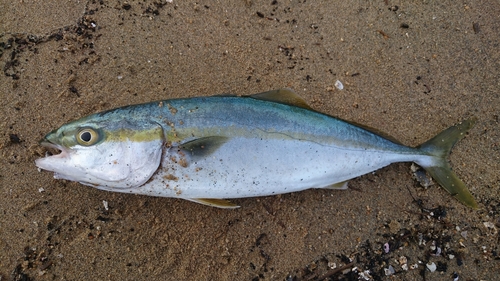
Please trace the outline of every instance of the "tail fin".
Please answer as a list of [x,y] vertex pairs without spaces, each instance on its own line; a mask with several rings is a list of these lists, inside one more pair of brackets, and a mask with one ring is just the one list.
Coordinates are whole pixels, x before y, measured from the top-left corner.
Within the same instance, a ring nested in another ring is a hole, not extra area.
[[478,206],[474,198],[465,185],[452,170],[447,160],[446,159],[455,143],[464,137],[467,131],[472,128],[476,120],[477,119],[473,118],[462,122],[443,131],[433,138],[422,144],[418,148],[430,155],[435,156],[435,158],[432,165],[423,165],[419,163],[435,180],[458,200],[464,204],[477,210]]

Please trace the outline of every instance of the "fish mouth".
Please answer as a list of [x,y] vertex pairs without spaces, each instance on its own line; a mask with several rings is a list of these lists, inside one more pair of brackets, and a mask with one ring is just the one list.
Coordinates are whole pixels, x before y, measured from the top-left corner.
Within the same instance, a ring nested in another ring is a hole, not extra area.
[[69,157],[69,153],[70,149],[58,144],[55,144],[45,139],[41,141],[40,140],[39,144],[44,147],[48,148],[45,159],[46,158],[65,158]]
[[51,142],[46,139],[44,139],[38,143],[47,149],[45,157],[41,158],[35,160],[35,164],[39,169],[54,172],[54,178],[59,179],[64,179],[68,178],[66,170],[68,166],[69,161],[71,161],[71,150],[61,145]]

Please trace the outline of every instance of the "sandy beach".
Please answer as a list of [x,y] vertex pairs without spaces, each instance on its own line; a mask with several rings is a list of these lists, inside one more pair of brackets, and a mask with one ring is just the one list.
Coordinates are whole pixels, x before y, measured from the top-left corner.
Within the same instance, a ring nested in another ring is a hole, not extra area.
[[[496,1],[372,1],[252,0],[195,2],[174,0],[116,1],[0,1],[0,63],[3,73],[0,77],[0,280],[385,280],[496,280],[500,272],[499,239],[500,217],[500,35],[500,4]],[[411,146],[417,146],[449,126],[469,118],[478,118],[475,127],[455,146],[450,157],[451,165],[479,203],[479,210],[467,208],[436,184],[424,189],[413,176],[410,163],[398,163],[350,181],[348,190],[313,190],[277,196],[231,200],[242,207],[231,211],[213,208],[182,200],[105,192],[73,182],[53,179],[52,173],[38,170],[33,161],[47,152],[37,143],[45,134],[67,122],[103,110],[156,100],[223,94],[247,95],[279,88],[292,88],[317,111],[378,129]],[[337,80],[343,84],[342,90],[335,86]]]

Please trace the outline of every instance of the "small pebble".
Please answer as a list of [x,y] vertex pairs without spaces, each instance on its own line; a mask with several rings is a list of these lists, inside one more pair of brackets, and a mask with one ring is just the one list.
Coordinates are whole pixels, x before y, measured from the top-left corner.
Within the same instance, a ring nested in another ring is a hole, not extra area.
[[418,245],[426,244],[425,243],[423,238],[423,234],[422,233],[418,233],[419,244]]
[[473,23],[473,30],[475,34],[479,33],[480,31],[480,27],[479,23]]
[[386,254],[389,253],[390,249],[390,247],[389,243],[385,243],[383,247],[384,251]]
[[494,224],[491,222],[490,222],[486,221],[488,222],[484,222],[482,223],[486,226],[484,227],[491,228],[495,228]]
[[21,142],[20,138],[16,135],[18,134],[9,134],[9,138],[11,143],[17,144]]
[[358,274],[360,278],[357,279],[359,280],[373,280],[373,278],[370,274],[370,271],[368,270],[364,270],[366,271],[359,272]]
[[394,268],[393,268],[390,264],[388,268],[384,268],[385,275],[388,276],[393,275],[395,272]]
[[426,266],[429,271],[432,272],[436,271],[437,267],[435,263],[433,262],[429,262],[431,263],[427,263]]
[[483,222],[484,226],[492,232],[489,234],[496,236],[496,235],[498,232],[497,228],[496,228],[494,223],[487,221],[488,222]]
[[334,269],[338,267],[337,266],[335,262],[328,262],[328,266],[330,269]]
[[413,174],[413,178],[417,180],[421,186],[425,188],[426,189],[433,185],[432,179],[428,176],[426,171],[422,168],[414,164],[411,165],[411,170]]
[[406,264],[407,262],[407,258],[404,256],[400,256],[398,261],[400,265]]
[[441,248],[439,247],[437,247],[436,250],[435,256],[440,256],[442,252]]

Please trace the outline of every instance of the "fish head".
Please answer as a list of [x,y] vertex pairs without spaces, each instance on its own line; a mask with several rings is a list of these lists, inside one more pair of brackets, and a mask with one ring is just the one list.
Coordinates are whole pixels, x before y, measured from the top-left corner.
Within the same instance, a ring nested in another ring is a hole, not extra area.
[[39,143],[43,146],[58,149],[60,153],[35,160],[35,165],[42,169],[54,172],[54,178],[74,181],[104,189],[125,189],[139,186],[145,183],[156,171],[160,165],[164,140],[162,126],[156,123],[142,120],[110,119],[104,119],[96,114],[66,124],[46,135]]

